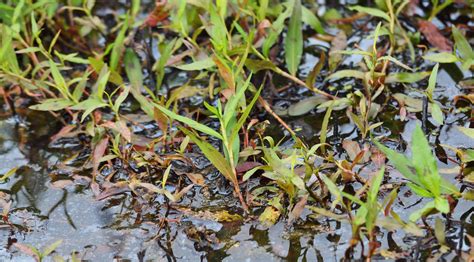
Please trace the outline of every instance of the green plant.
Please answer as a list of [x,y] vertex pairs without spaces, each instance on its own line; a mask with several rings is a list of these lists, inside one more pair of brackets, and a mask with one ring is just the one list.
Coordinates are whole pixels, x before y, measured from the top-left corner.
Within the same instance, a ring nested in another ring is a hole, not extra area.
[[41,251],[38,249],[32,246],[18,243],[12,244],[22,252],[33,257],[37,262],[41,262],[45,258],[51,254],[62,242],[62,240],[59,240],[48,246]]
[[388,158],[399,172],[408,180],[407,184],[414,193],[424,198],[434,199],[429,202],[422,208],[410,215],[410,221],[417,221],[420,217],[424,217],[434,210],[447,214],[451,211],[447,196],[460,197],[460,192],[455,186],[445,179],[439,174],[436,160],[432,153],[432,150],[420,126],[418,124],[413,131],[411,143],[412,157],[409,159],[397,152],[384,146],[375,140],[375,143],[379,148]]
[[[248,180],[257,170],[263,170],[263,176],[272,180],[289,196],[290,206],[293,204],[293,201],[298,194],[299,190],[306,190],[303,178],[294,171],[296,167],[303,164],[301,150],[297,149],[293,149],[289,151],[289,155],[281,159],[277,154],[279,150],[271,137],[263,138],[262,146],[257,148],[263,152],[263,159],[266,163],[265,165],[254,168],[248,171],[243,178],[244,181]],[[265,141],[269,143],[269,147],[264,145]]]
[[[234,190],[238,196],[244,209],[247,210],[247,206],[244,200],[239,187],[239,183],[235,169],[239,159],[240,145],[239,131],[246,121],[252,108],[259,96],[261,87],[255,94],[251,102],[245,106],[241,106],[245,98],[245,92],[250,85],[250,75],[244,83],[237,83],[236,91],[235,95],[231,96],[224,107],[218,99],[217,108],[205,103],[206,107],[220,123],[220,133],[190,118],[188,118],[177,114],[158,104],[153,105],[158,109],[172,119],[183,123],[196,130],[219,139],[222,143],[224,156],[208,142],[202,139],[187,129],[181,127],[180,129],[196,143],[203,153],[222,174],[227,179],[233,184]],[[238,108],[244,108],[239,118],[238,116]]]
[[432,61],[438,63],[448,63],[461,62],[463,70],[468,70],[474,66],[474,52],[471,46],[468,41],[462,33],[456,26],[452,26],[452,35],[455,43],[454,47],[455,47],[453,52],[447,52],[431,53],[423,56],[424,59]]
[[[390,210],[390,207],[397,195],[397,188],[393,189],[383,203],[379,203],[378,198],[379,191],[383,180],[385,168],[383,166],[373,177],[370,181],[354,195],[344,192],[334,183],[332,179],[324,175],[319,175],[324,186],[332,195],[334,199],[331,203],[331,211],[320,207],[310,206],[310,209],[319,214],[330,217],[337,220],[348,220],[352,228],[352,238],[350,242],[350,246],[347,251],[350,252],[359,242],[363,247],[362,237],[367,236],[369,243],[369,248],[367,256],[369,258],[374,255],[377,247],[376,238],[376,226],[398,227],[404,223],[401,221],[393,221],[390,223],[386,223],[385,220],[380,219],[380,213],[384,210]],[[333,213],[333,210],[340,204],[339,209],[346,212],[347,216]],[[352,207],[354,204],[359,205],[354,216],[352,213]],[[365,192],[365,201],[363,196]]]
[[384,30],[388,35],[390,39],[390,43],[389,56],[393,53],[397,45],[397,36],[401,36],[404,40],[404,44],[407,45],[410,51],[411,61],[414,62],[415,60],[415,50],[413,44],[410,39],[407,33],[401,25],[398,17],[410,1],[387,0],[383,1],[376,1],[378,8],[374,8],[361,6],[353,6],[348,9],[353,10],[360,12],[369,14],[375,17],[382,18],[386,25],[384,25]]

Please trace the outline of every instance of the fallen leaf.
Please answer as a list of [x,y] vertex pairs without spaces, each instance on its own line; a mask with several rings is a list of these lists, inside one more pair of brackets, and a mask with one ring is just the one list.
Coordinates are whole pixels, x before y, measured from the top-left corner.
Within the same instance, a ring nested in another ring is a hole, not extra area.
[[186,173],[186,176],[190,179],[192,183],[201,186],[205,186],[205,180],[203,176],[201,174],[197,173]]
[[437,48],[442,51],[446,51],[451,52],[452,50],[452,44],[447,38],[443,36],[435,25],[429,21],[421,20],[418,23],[419,28],[420,32],[424,35],[429,43]]
[[15,243],[12,245],[23,253],[27,255],[32,256],[36,261],[40,261],[40,259],[39,255],[38,255],[36,250],[35,250],[31,247],[27,245],[19,243]]
[[280,216],[280,211],[275,208],[272,206],[267,206],[264,211],[259,217],[259,221],[265,226],[271,226],[276,223],[276,222]]
[[337,51],[341,51],[345,49],[347,46],[347,37],[345,33],[341,29],[336,35],[331,42],[331,47],[329,53],[329,67],[330,71],[334,71],[342,60],[342,54],[338,53],[337,52]]
[[236,167],[236,172],[239,173],[243,173],[254,168],[258,166],[262,166],[262,164],[258,162],[254,162],[246,161],[248,162],[243,162],[238,164]]
[[120,182],[108,184],[105,189],[104,191],[97,195],[96,200],[100,201],[114,195],[121,194],[126,192],[130,192],[131,190],[129,186],[129,183],[125,181],[120,181]]
[[300,198],[300,199],[295,205],[292,211],[290,212],[288,220],[288,225],[292,224],[294,221],[300,217],[306,205],[308,197],[308,195],[304,195],[304,196]]
[[74,125],[67,125],[63,127],[62,127],[60,131],[51,137],[51,142],[53,142],[59,139],[60,138],[64,137],[72,131],[76,126]]
[[74,181],[66,179],[62,180],[60,180],[52,182],[51,185],[52,187],[60,189],[64,189],[66,187],[74,184]]
[[372,161],[376,166],[378,169],[384,165],[385,163],[386,158],[385,154],[384,154],[376,147],[372,147],[371,150],[371,155],[370,157]]
[[112,129],[118,132],[126,141],[130,143],[131,141],[131,132],[129,128],[127,127],[126,123],[122,120],[116,122],[108,121],[106,122],[101,125],[102,126]]
[[96,144],[93,153],[93,177],[95,178],[96,175],[99,167],[100,161],[100,160],[103,156],[107,148],[108,144],[108,140],[109,140],[108,136],[106,136]]
[[351,161],[355,161],[354,160],[359,153],[360,153],[361,149],[359,145],[356,141],[348,140],[344,140],[342,144],[342,146],[346,151]]

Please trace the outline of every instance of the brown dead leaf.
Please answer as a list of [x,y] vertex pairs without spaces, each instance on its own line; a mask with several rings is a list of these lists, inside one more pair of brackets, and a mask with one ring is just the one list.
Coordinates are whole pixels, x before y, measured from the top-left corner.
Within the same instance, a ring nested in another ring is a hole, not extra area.
[[330,71],[334,71],[342,60],[342,54],[338,53],[335,52],[344,50],[347,46],[347,37],[344,31],[340,30],[331,42],[331,47],[329,53],[329,67]]
[[308,197],[308,195],[304,195],[304,196],[300,198],[300,199],[295,205],[292,211],[290,212],[288,220],[288,225],[291,225],[294,221],[300,217],[306,205]]
[[361,150],[359,145],[356,141],[348,140],[344,140],[342,144],[343,149],[344,148],[348,155],[351,161],[355,161],[354,160]]
[[174,193],[174,200],[171,201],[173,202],[177,202],[195,185],[193,184],[191,184],[187,186],[182,189],[178,192]]
[[131,135],[132,135],[130,130],[127,126],[125,122],[126,121],[121,120],[116,122],[108,121],[102,124],[101,126],[109,128],[114,130],[118,132],[126,141],[130,143],[131,141]]
[[371,159],[374,164],[375,164],[378,169],[385,164],[386,157],[378,148],[374,147],[372,147],[371,150]]
[[96,144],[93,153],[93,177],[95,178],[99,167],[100,161],[100,160],[103,156],[104,155],[108,145],[109,138],[110,137],[106,136]]
[[255,162],[247,161],[245,162],[239,163],[236,167],[236,172],[239,173],[243,173],[258,166],[261,166],[262,164],[258,162]]
[[204,178],[201,174],[197,173],[186,173],[186,176],[190,179],[192,183],[201,186],[205,186],[205,182]]
[[131,190],[129,186],[129,183],[125,181],[120,181],[120,182],[107,184],[106,183],[105,190],[96,196],[96,200],[102,200],[114,195],[121,194],[126,192],[130,192]]
[[225,82],[230,90],[232,90],[234,94],[235,92],[235,83],[233,75],[230,68],[219,59],[219,58],[215,56],[214,55],[213,60],[217,66],[219,74]]
[[429,21],[421,20],[418,23],[420,32],[424,35],[429,43],[440,50],[440,51],[444,51],[451,52],[452,50],[452,43],[447,38],[443,36],[435,25]]
[[66,188],[66,187],[74,184],[74,181],[66,179],[62,179],[64,180],[58,180],[51,183],[51,186],[58,189],[62,189]]

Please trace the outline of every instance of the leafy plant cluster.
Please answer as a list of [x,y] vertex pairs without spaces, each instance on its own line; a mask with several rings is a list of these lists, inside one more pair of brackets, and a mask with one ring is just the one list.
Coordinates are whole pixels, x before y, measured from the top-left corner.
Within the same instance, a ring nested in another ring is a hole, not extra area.
[[[139,188],[165,195],[171,202],[177,202],[190,188],[170,192],[166,185],[172,182],[172,160],[187,160],[186,153],[193,150],[191,144],[195,144],[215,168],[229,181],[245,212],[254,213],[262,204],[265,208],[259,219],[264,223],[273,224],[282,216],[294,222],[306,207],[313,211],[313,217],[323,216],[350,222],[353,229],[352,248],[367,238],[369,242],[368,258],[377,251],[377,227],[402,228],[414,234],[420,234],[417,221],[437,212],[448,215],[453,211],[455,201],[467,196],[440,175],[431,147],[421,127],[417,126],[412,133],[411,160],[384,145],[372,132],[384,124],[377,117],[385,105],[381,100],[396,100],[400,105],[400,118],[405,119],[409,99],[393,92],[393,87],[408,87],[429,77],[427,88],[417,91],[427,99],[427,106],[436,126],[444,123],[444,108],[435,98],[436,77],[441,63],[458,63],[465,71],[473,67],[474,53],[461,29],[453,25],[450,30],[454,45],[451,51],[438,52],[435,48],[425,52],[417,48],[420,36],[406,29],[399,20],[407,16],[410,1],[376,1],[376,7],[352,6],[344,11],[356,20],[365,19],[372,26],[367,38],[372,44],[366,49],[359,47],[348,49],[344,42],[346,28],[337,24],[343,20],[338,10],[332,9],[320,17],[314,4],[296,0],[277,2],[265,0],[231,1],[157,1],[145,19],[139,17],[141,5],[140,0],[133,0],[123,7],[126,12],[115,14],[113,18],[100,17],[95,11],[102,8],[92,0],[59,2],[51,1],[10,0],[0,4],[0,89],[8,102],[15,95],[15,88],[20,87],[20,97],[28,98],[33,110],[47,111],[65,124],[61,136],[74,131],[91,137],[91,155],[87,166],[92,169],[92,189],[100,194],[101,168],[118,159],[127,163],[136,163],[148,171],[137,174],[130,173],[126,186],[134,192]],[[292,88],[304,88],[308,97],[291,108],[295,116],[305,114],[314,109],[326,111],[317,145],[308,145],[273,109],[265,98],[272,78],[283,78]],[[398,194],[398,187],[392,190],[384,201],[379,201],[386,173],[385,163],[378,164],[378,171],[367,179],[354,170],[355,166],[368,162],[369,148],[380,151],[403,176],[411,191],[428,201],[423,208],[411,215],[409,221],[403,221],[391,207]],[[351,122],[356,126],[360,141],[352,145],[353,150],[347,150],[350,161],[337,159],[335,147],[328,142],[329,122],[334,112],[345,110]],[[315,34],[331,43],[326,74],[325,51],[304,81],[299,71],[304,47],[304,34]],[[289,148],[282,147],[273,137],[265,136],[266,123],[257,116],[259,109],[286,129],[295,144]],[[160,137],[141,143],[132,129],[139,122],[129,117],[132,111],[157,124],[161,133]],[[357,78],[361,88],[353,88],[347,93],[335,91],[320,83],[333,83],[343,78]],[[241,186],[251,179],[266,179],[266,186],[243,192]],[[431,20],[452,3],[434,1],[431,15],[419,19]],[[346,56],[361,56],[361,63],[345,70],[341,60]],[[169,82],[177,73],[185,73],[187,79],[176,88],[170,88]],[[415,61],[421,54],[428,63],[435,62],[433,69],[417,67]],[[455,152],[462,157],[461,166],[472,161],[472,150]],[[202,107],[195,109],[185,103],[196,96],[203,97]],[[361,188],[351,195],[342,189],[351,184],[359,184]],[[342,32],[334,37],[324,30],[330,25]],[[159,169],[160,179],[153,179],[148,169]],[[400,59],[407,51],[411,59],[407,62]],[[408,108],[414,113],[422,110],[415,106]],[[166,160],[151,161],[150,155]],[[465,132],[472,138],[472,130],[465,128]]]

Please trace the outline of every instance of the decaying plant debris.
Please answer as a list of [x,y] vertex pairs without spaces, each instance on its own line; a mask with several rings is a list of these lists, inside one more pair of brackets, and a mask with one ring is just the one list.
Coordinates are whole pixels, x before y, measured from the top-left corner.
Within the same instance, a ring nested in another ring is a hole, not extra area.
[[[474,258],[473,194],[474,176],[474,100],[473,1],[370,1],[351,4],[294,0],[284,1],[122,1],[114,2],[87,0],[52,1],[6,0],[0,4],[0,93],[1,97],[0,136],[0,207],[3,219],[0,226],[5,239],[0,250],[1,259],[15,259],[29,256],[36,260],[125,259],[209,260],[282,259],[291,260],[452,259],[469,261]],[[97,235],[100,243],[92,240],[81,231]],[[109,243],[108,234],[121,236]],[[75,230],[70,236],[62,231]]]

